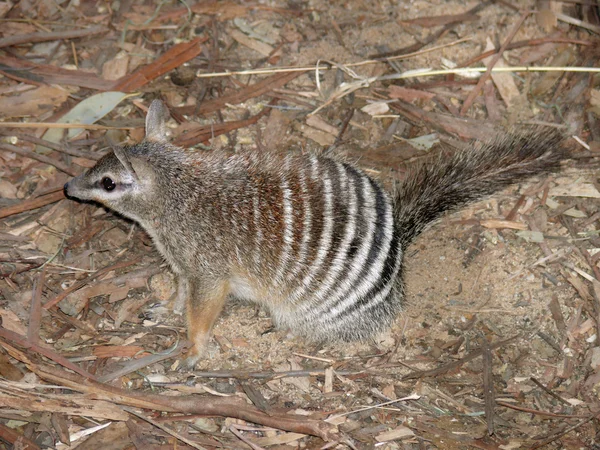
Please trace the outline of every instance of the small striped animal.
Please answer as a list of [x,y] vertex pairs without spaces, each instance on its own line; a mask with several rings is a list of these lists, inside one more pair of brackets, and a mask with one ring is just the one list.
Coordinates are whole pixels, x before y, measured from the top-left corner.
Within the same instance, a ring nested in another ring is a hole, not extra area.
[[254,301],[269,308],[275,323],[316,341],[366,339],[389,326],[401,308],[403,256],[412,240],[445,212],[483,197],[528,176],[558,169],[560,161],[568,156],[557,132],[508,134],[478,148],[459,152],[447,159],[440,158],[411,172],[392,197],[376,181],[346,162],[314,155],[244,152],[231,155],[220,151],[196,152],[175,147],[167,142],[165,123],[168,113],[160,101],[153,101],[146,117],[146,140],[138,145],[115,148],[88,171],[64,185],[66,196],[77,199],[95,201],[139,223],[150,235],[159,251],[178,276],[178,299],[186,304],[189,338],[194,344],[185,365],[193,368],[209,340],[212,327],[229,295]]

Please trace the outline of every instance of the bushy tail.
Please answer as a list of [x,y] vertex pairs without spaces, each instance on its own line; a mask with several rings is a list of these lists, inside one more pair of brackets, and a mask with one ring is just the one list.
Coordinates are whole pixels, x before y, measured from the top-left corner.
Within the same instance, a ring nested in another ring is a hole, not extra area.
[[446,159],[442,156],[436,161],[422,165],[410,173],[396,195],[395,213],[403,248],[407,247],[419,234],[444,213],[489,195],[508,185],[521,181],[529,176],[557,170],[560,166],[560,161],[567,158],[570,153],[561,145],[565,137],[557,130],[529,130],[518,133],[508,133],[484,144],[481,149],[472,149],[461,151]]

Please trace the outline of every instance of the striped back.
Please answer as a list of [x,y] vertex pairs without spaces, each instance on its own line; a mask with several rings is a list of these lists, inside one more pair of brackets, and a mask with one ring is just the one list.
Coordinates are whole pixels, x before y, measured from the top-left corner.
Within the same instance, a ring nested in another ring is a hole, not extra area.
[[252,196],[252,223],[248,230],[252,238],[252,255],[247,261],[268,295],[280,299],[276,303],[264,300],[278,323],[304,335],[319,340],[341,338],[347,340],[360,339],[389,324],[399,309],[399,298],[393,290],[401,264],[402,252],[398,235],[394,225],[393,206],[388,194],[372,179],[361,171],[346,163],[313,155],[305,156],[288,155],[280,162],[265,163],[279,168],[265,175],[265,165],[260,166],[260,170],[249,170],[249,192]]

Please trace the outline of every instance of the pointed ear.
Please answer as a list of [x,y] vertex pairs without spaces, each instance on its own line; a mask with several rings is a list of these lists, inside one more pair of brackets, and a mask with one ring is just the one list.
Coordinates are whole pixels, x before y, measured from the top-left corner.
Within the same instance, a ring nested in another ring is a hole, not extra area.
[[114,153],[117,158],[129,173],[131,173],[134,179],[138,182],[138,176],[132,165],[128,155],[126,151],[122,147],[115,145],[111,142],[109,142]]
[[132,176],[135,182],[141,185],[155,178],[155,172],[150,164],[143,158],[130,155],[125,148],[118,147],[113,147],[114,154],[119,161]]
[[123,166],[132,176],[138,182],[138,177],[136,172],[131,164],[130,159],[127,153],[114,139],[111,133],[109,131],[105,136],[106,141],[109,145],[113,151],[113,152],[119,161]]
[[166,143],[167,139],[166,126],[165,122],[170,116],[168,109],[165,106],[161,100],[154,100],[151,104],[148,111],[145,124],[146,136],[146,140],[154,142],[161,142]]

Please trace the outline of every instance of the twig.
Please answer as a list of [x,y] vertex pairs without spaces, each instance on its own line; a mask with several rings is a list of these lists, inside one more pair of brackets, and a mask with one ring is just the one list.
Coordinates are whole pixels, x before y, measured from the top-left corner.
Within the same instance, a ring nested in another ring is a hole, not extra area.
[[343,120],[342,125],[338,134],[334,142],[325,152],[326,155],[331,153],[337,146],[339,146],[342,141],[343,136],[354,114],[355,110],[353,107],[347,113]]
[[80,38],[98,34],[109,31],[107,28],[101,27],[89,27],[91,28],[76,30],[71,30],[56,32],[21,34],[22,35],[17,34],[6,38],[0,39],[0,48],[16,45],[51,41],[58,40]]
[[146,416],[136,411],[131,408],[123,406],[122,409],[135,416],[147,422],[188,445],[199,450],[208,450],[204,447],[203,447],[191,440],[171,429],[162,424],[157,422]]
[[[196,78],[204,78],[227,77],[238,75],[255,75],[281,73],[314,71],[315,66],[287,66],[289,67],[271,68],[262,68],[247,70],[224,72],[198,73]],[[459,44],[471,40],[466,38],[454,41],[450,43],[429,48],[429,49],[417,51],[400,55],[388,57],[377,60],[378,59],[366,60],[355,63],[344,64],[345,67],[357,67],[361,66],[381,63],[383,61],[390,61],[410,58]],[[334,67],[320,67],[319,70],[330,70]]]
[[27,211],[43,207],[49,204],[54,203],[65,198],[62,187],[60,190],[33,199],[29,199],[15,205],[2,208],[0,208],[0,219]]
[[513,39],[515,35],[531,12],[528,11],[523,13],[513,28],[497,53],[490,61],[487,67],[485,74],[480,78],[478,83],[475,87],[469,94],[460,111],[460,115],[464,116],[469,109],[483,87],[485,83],[491,76],[492,70],[495,65],[502,56],[507,47]]
[[581,27],[594,32],[600,35],[600,26],[595,25],[572,17],[558,12],[554,12],[555,16],[559,20],[572,25]]
[[[428,69],[407,71],[402,73],[370,78],[370,80],[377,81],[383,80],[406,79],[439,75],[443,75],[456,74],[460,75],[487,71],[487,67],[475,67],[473,68],[459,68],[434,70]],[[550,67],[536,66],[513,66],[509,67],[493,67],[490,72],[551,72],[555,71],[570,72],[593,73],[600,73],[600,68],[596,67],[580,67],[554,66]],[[309,67],[272,69],[256,69],[243,71],[206,74],[199,74],[198,78],[205,78],[222,76],[243,75],[263,75],[276,73],[299,72],[314,71],[316,66]],[[319,71],[332,69],[330,67],[321,65],[318,69]],[[349,64],[342,67],[350,67],[353,66]],[[87,126],[83,125],[78,128],[83,128]],[[339,68],[340,64],[334,67]],[[0,122],[0,127],[4,124]],[[45,124],[39,124],[40,127]]]
[[[437,31],[429,34],[425,39],[409,46],[387,53],[372,56],[377,59],[383,59],[395,56],[400,53],[412,52],[419,50],[425,46],[439,39],[457,26],[461,22],[453,22],[447,24]],[[477,4],[477,5],[464,13],[466,15],[474,15],[481,11],[491,4],[491,1],[487,0]]]
[[99,160],[104,154],[99,154],[87,152],[80,150],[57,144],[53,142],[43,139],[38,138],[34,136],[25,134],[11,134],[11,136],[16,136],[18,139],[29,142],[63,153],[68,154],[72,156],[84,158],[92,160]]
[[[473,351],[460,360],[452,362],[434,369],[409,373],[401,378],[402,381],[411,379],[437,376],[455,369],[472,360],[482,355],[484,351],[482,347]],[[489,345],[490,350],[494,350],[503,346],[514,342],[521,338],[521,335],[517,335],[505,340]]]
[[[506,50],[512,50],[524,47],[542,45],[548,43],[564,43],[588,46],[594,45],[589,41],[557,37],[555,38],[547,38],[535,39],[519,41],[509,44]],[[493,55],[500,50],[495,48],[478,55],[470,59],[463,63],[459,64],[459,67],[467,67],[488,57]]]
[[27,336],[29,341],[33,344],[38,344],[40,336],[41,312],[41,297],[45,281],[46,267],[45,265],[40,273],[35,285],[32,296]]
[[485,405],[485,416],[487,424],[487,431],[490,436],[494,434],[494,399],[495,401],[492,371],[492,353],[488,342],[484,336],[482,345],[483,355],[483,389]]
[[249,440],[244,436],[239,431],[234,424],[233,424],[229,426],[229,430],[237,437],[243,442],[250,446],[252,450],[267,450],[265,448],[255,444]]
[[236,418],[274,428],[319,437],[327,441],[334,441],[339,439],[339,434],[335,425],[322,421],[295,417],[287,414],[279,415],[269,415],[252,406],[248,405],[245,400],[239,397],[218,397],[210,395],[201,396],[195,395],[176,397],[168,397],[163,395],[134,392],[108,385],[99,383],[91,379],[86,380],[57,367],[40,364],[28,364],[28,368],[42,378],[80,392],[88,393],[92,398],[101,398],[121,405],[170,412],[181,412],[192,414],[213,415]]
[[73,292],[81,288],[92,281],[106,274],[111,271],[130,266],[137,263],[142,258],[138,257],[131,260],[124,261],[113,264],[97,271],[84,279],[77,282],[70,287],[66,289],[49,301],[43,305],[43,309],[48,309],[54,306]]
[[350,411],[344,413],[336,414],[328,419],[341,417],[360,412],[372,409],[377,408],[391,404],[398,403],[411,400],[417,400],[421,398],[421,396],[417,394],[411,394],[409,396],[393,400],[388,401],[374,405],[372,405]]
[[[96,379],[93,375],[69,361],[64,357],[49,349],[40,345],[29,342],[26,337],[14,332],[0,326],[0,337],[19,346],[33,351],[50,359],[84,377],[91,379]],[[0,341],[0,343],[10,354],[12,346],[6,342]]]
[[0,424],[0,439],[12,445],[11,448],[23,450],[42,450],[39,446],[29,439],[19,433],[13,429],[3,424]]
[[496,404],[507,408],[512,409],[530,414],[559,418],[577,418],[588,417],[586,416],[578,415],[560,414],[538,410],[522,407],[509,403],[503,401],[497,400]]
[[[222,378],[251,379],[276,379],[290,377],[324,376],[326,369],[310,369],[308,370],[295,370],[280,372],[267,371],[259,372],[226,371],[202,372],[197,371],[193,372],[193,375],[199,378]],[[337,371],[335,372],[341,375],[354,375],[362,373],[364,371]]]
[[109,382],[133,372],[137,371],[152,364],[168,359],[175,358],[184,352],[190,346],[183,343],[180,343],[176,348],[171,351],[154,354],[143,357],[139,359],[130,361],[126,366],[119,370],[103,375],[97,379],[101,382]]
[[46,156],[37,153],[9,144],[4,143],[0,143],[0,150],[16,153],[22,156],[36,160],[46,164],[52,165],[61,171],[70,175],[74,177],[78,175],[77,173],[62,163]]
[[[453,69],[427,70],[419,70],[407,71],[400,74],[395,74],[383,76],[375,79],[380,80],[406,79],[427,76],[455,74],[459,74],[457,75],[488,71],[486,67],[476,67],[474,68],[459,68]],[[596,67],[566,67],[550,66],[546,67],[538,66],[511,66],[507,67],[493,67],[490,72],[554,72],[558,71],[565,72],[594,73],[600,73],[600,68]]]
[[549,389],[534,377],[530,377],[530,380],[545,392],[549,395],[565,405],[569,407],[573,406],[567,401],[551,390]]
[[142,127],[124,127],[106,126],[94,124],[84,124],[62,123],[29,122],[0,122],[0,128],[59,128],[68,129],[77,128],[93,130],[134,130]]
[[600,414],[594,414],[574,425],[538,443],[533,445],[529,450],[534,450],[538,448],[544,447],[554,441],[561,438],[561,437],[582,426],[596,418],[600,415]]

